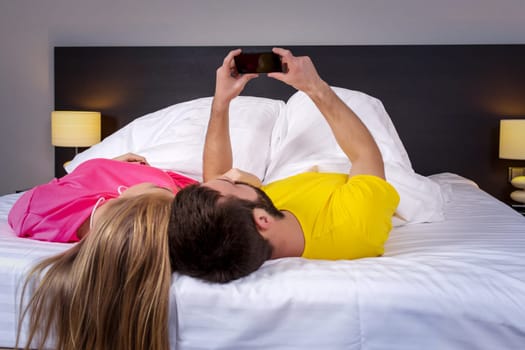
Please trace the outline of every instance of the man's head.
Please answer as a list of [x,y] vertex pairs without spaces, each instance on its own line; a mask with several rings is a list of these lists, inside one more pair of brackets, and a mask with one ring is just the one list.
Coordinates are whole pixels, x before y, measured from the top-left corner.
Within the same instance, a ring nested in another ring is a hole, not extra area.
[[187,187],[179,192],[173,202],[169,228],[170,256],[173,270],[195,277],[214,282],[227,282],[247,275],[256,270],[267,260],[271,257],[272,251],[271,245],[260,233],[253,213],[256,208],[261,209],[277,219],[283,217],[282,213],[274,207],[270,199],[259,189],[246,184],[233,182],[227,179],[217,179],[202,185],[195,185]]
[[264,209],[267,213],[276,218],[282,218],[285,216],[276,208],[271,200],[264,191],[259,188],[244,182],[238,181],[234,181],[227,177],[223,176],[221,177],[204,183],[200,186],[210,188],[219,192],[222,197],[222,200],[228,200],[232,198],[235,198],[248,201],[252,203],[253,208]]

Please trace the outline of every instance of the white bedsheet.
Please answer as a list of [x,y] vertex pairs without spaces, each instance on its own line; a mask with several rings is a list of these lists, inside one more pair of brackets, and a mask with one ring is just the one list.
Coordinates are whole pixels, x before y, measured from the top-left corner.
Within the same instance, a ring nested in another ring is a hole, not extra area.
[[[190,350],[203,349],[358,349],[522,349],[525,342],[525,218],[464,179],[452,174],[440,174],[431,178],[443,186],[451,188],[451,199],[445,206],[445,220],[440,222],[406,225],[394,229],[387,243],[384,257],[334,262],[289,258],[267,262],[262,268],[246,278],[223,285],[204,283],[191,278],[174,276],[171,290],[170,333],[172,349]],[[61,251],[67,245],[44,243],[15,238],[6,223],[6,213],[15,198],[11,195],[0,198],[0,346],[13,346],[15,333],[15,290],[24,270],[38,258]]]
[[16,336],[16,330],[18,319],[18,309],[19,301],[17,296],[20,291],[25,274],[35,262],[43,258],[60,252],[68,248],[70,244],[43,242],[20,238],[16,236],[6,221],[9,210],[21,193],[0,197],[0,347],[14,347]]

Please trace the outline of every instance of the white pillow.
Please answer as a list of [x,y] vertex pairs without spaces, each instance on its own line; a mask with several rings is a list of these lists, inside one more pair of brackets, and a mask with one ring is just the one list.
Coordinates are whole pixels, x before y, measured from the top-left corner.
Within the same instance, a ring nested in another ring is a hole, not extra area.
[[[288,101],[283,114],[276,122],[272,135],[270,163],[263,182],[268,183],[293,175],[314,169],[321,172],[329,172],[348,173],[352,165],[337,143],[330,128],[319,110],[307,95],[298,91]],[[396,213],[409,223],[438,221],[443,219],[442,205],[444,201],[439,185],[428,178],[415,173],[412,167],[407,153],[388,114],[379,100],[361,92],[332,87],[336,93],[360,118],[371,132],[383,156],[386,178],[398,190],[401,199]],[[395,224],[399,225],[405,222],[397,220]]]
[[[95,158],[112,158],[130,152],[144,156],[152,166],[175,171],[200,181],[202,180],[202,155],[205,135],[210,114],[212,98],[208,97],[177,104],[149,114],[135,120],[106,138],[100,143],[77,155],[66,167],[66,172],[71,172],[84,161]],[[285,105],[284,101],[256,97],[240,96],[233,100],[230,107],[230,130],[234,163],[234,167],[248,171],[263,179],[269,161],[271,133],[276,119]]]

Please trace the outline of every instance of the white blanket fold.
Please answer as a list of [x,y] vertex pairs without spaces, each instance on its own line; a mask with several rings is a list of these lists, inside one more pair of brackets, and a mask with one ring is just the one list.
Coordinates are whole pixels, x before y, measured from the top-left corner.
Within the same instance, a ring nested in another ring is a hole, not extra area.
[[[264,183],[269,183],[293,175],[313,169],[322,172],[334,172],[347,173],[351,167],[351,163],[337,143],[328,124],[314,103],[302,91],[291,96],[276,122],[272,133],[270,163],[265,175]],[[338,96],[354,111],[369,129],[378,145],[384,159],[386,179],[398,190],[401,199],[394,224],[430,222],[444,220],[442,211],[444,199],[440,186],[430,179],[416,173],[413,169],[407,153],[389,116],[379,100],[363,93],[340,88],[332,87]]]

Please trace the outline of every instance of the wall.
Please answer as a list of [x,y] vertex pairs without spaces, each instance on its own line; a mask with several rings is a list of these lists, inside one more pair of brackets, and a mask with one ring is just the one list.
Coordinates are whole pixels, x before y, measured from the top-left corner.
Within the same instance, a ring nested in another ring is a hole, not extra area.
[[0,0],[0,104],[1,108],[0,149],[0,195],[48,181],[53,177],[53,151],[50,141],[50,112],[53,107],[53,46],[160,45],[230,45],[375,44],[464,44],[525,43],[525,2],[521,0],[443,0],[439,1],[419,0],[268,0],[264,1],[234,0],[154,0],[150,1],[136,0],[50,0],[44,1],[22,0]]

